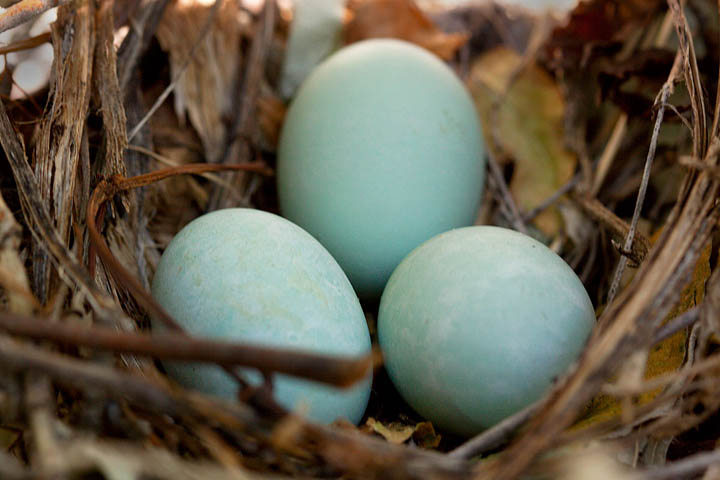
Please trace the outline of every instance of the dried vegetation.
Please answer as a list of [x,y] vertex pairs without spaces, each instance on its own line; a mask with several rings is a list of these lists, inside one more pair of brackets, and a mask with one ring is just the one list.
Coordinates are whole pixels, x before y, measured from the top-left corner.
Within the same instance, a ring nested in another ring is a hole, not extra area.
[[[556,478],[720,478],[717,421],[720,404],[720,271],[717,264],[720,174],[719,5],[709,0],[587,0],[563,18],[492,4],[423,12],[408,0],[352,0],[342,38],[347,42],[375,36],[396,36],[421,44],[451,62],[473,93],[485,124],[490,156],[487,193],[477,221],[509,226],[544,239],[572,265],[584,281],[600,313],[597,327],[577,365],[540,402],[469,441],[440,435],[403,405],[380,373],[364,426],[317,426],[283,410],[271,397],[272,374],[278,371],[343,386],[361,377],[375,358],[340,359],[240,344],[220,344],[187,336],[146,292],[163,248],[184,224],[205,211],[239,204],[277,211],[272,175],[275,148],[285,106],[277,91],[291,16],[270,0],[257,12],[235,1],[101,0],[44,1],[25,0],[0,14],[0,30],[23,23],[38,11],[61,3],[51,34],[1,48],[2,54],[51,41],[56,56],[49,90],[19,101],[0,100],[0,142],[6,160],[0,167],[0,478],[217,479],[285,477],[512,479],[524,474]],[[165,358],[215,362],[238,379],[238,402],[227,402],[178,388],[162,375],[153,359]],[[259,368],[267,380],[260,388],[245,384],[236,366]],[[168,324],[168,334],[149,334],[150,316]]]

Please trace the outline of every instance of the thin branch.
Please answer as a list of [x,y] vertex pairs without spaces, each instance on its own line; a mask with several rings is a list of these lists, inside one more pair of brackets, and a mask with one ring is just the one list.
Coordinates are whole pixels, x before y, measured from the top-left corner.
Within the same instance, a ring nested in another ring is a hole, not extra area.
[[676,317],[660,328],[655,334],[652,341],[652,344],[656,344],[670,337],[676,333],[692,325],[698,321],[700,317],[699,307],[693,307],[693,308]]
[[541,402],[535,402],[497,424],[456,448],[448,453],[448,457],[468,460],[485,452],[495,449],[508,441],[512,436],[535,412],[539,406]]
[[[649,182],[650,174],[656,151],[660,128],[663,121],[667,100],[674,88],[675,73],[679,68],[682,56],[678,53],[670,75],[668,79],[665,83],[655,103],[659,106],[652,134],[651,140],[646,159],[642,179],[637,198],[629,230],[623,246],[624,251],[631,251],[638,223],[646,195]],[[620,259],[613,277],[607,299],[607,304],[611,304],[617,293],[623,274],[629,260],[624,254]]]
[[692,158],[688,156],[681,156],[678,160],[679,164],[686,167],[708,172],[716,178],[720,179],[720,167],[716,165],[709,165],[701,161]]
[[[131,144],[126,147],[126,148],[145,155],[169,167],[179,167],[183,165],[182,163],[176,162],[167,157],[142,146]],[[208,173],[198,174],[209,181],[228,189],[238,200],[241,197],[234,191],[233,186],[218,175]]]
[[530,222],[538,215],[553,205],[563,196],[575,188],[580,182],[582,178],[582,174],[576,174],[574,177],[563,185],[550,196],[534,208],[522,215],[523,222]]
[[69,2],[71,0],[23,0],[7,8],[4,12],[0,13],[0,32],[3,32],[27,22],[39,15],[50,9]]
[[267,347],[244,343],[220,341],[190,337],[184,334],[169,332],[150,335],[120,332],[113,329],[94,326],[82,327],[61,322],[51,322],[46,320],[0,312],[0,329],[12,334],[40,340],[47,340],[67,345],[91,347],[121,353],[144,355],[165,359],[214,363],[225,366],[241,365],[267,372],[275,372],[309,379],[341,387],[347,387],[367,377],[373,362],[373,355],[358,357],[344,357],[306,352],[294,349]]
[[[582,194],[573,194],[572,197],[578,206],[595,221],[599,223],[609,230],[613,235],[619,238],[628,238],[631,227],[623,220],[594,197],[588,197]],[[631,248],[625,250],[622,245],[618,245],[620,252],[623,256],[628,257],[638,264],[645,258],[650,248],[650,243],[648,239],[639,232],[635,232]]]
[[92,246],[89,258],[93,259],[96,253],[100,256],[105,266],[118,282],[124,285],[135,298],[151,315],[169,328],[177,331],[182,330],[171,316],[157,303],[134,276],[115,258],[98,229],[97,221],[105,203],[110,200],[117,194],[124,191],[148,185],[163,179],[182,174],[196,174],[216,171],[233,170],[251,171],[268,175],[273,172],[263,163],[257,162],[237,165],[190,164],[180,167],[163,169],[129,178],[125,178],[117,175],[101,181],[94,190],[89,203],[86,214],[86,221]]
[[637,480],[673,480],[683,478],[689,478],[701,473],[711,466],[720,464],[720,450],[716,450],[709,452],[702,452],[663,466],[646,470],[629,478],[637,478]]
[[527,234],[527,229],[516,203],[514,200],[500,168],[496,160],[492,154],[487,155],[489,170],[498,189],[499,190],[501,203],[506,206],[510,213],[510,217],[509,219],[514,229],[520,232]]
[[11,44],[4,47],[0,47],[0,55],[32,49],[49,42],[51,38],[50,31],[36,36],[14,42]]
[[[115,398],[128,400],[132,403],[173,415],[193,414],[196,404],[189,400],[195,396],[190,397],[146,377],[48,351],[32,345],[15,341],[4,335],[0,335],[0,365],[7,370],[15,372],[37,372],[46,375],[55,381],[76,388],[100,390]],[[248,408],[243,405],[217,401],[213,402],[226,406],[223,417],[227,422],[233,417],[238,424],[253,425],[255,416]],[[202,412],[210,418],[220,414],[217,407]],[[228,409],[233,413],[228,415]],[[203,395],[196,398],[205,398]]]

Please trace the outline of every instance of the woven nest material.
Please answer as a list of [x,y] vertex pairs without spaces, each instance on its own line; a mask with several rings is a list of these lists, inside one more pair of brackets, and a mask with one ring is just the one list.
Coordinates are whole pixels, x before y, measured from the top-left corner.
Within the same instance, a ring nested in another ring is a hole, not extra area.
[[[720,23],[717,3],[710,0],[587,0],[566,15],[486,3],[423,11],[409,0],[354,0],[348,3],[341,32],[345,44],[372,37],[398,37],[416,43],[446,59],[465,81],[480,111],[489,150],[488,182],[477,223],[502,225],[535,235],[561,254],[583,280],[598,311],[598,322],[581,358],[542,400],[468,441],[437,430],[402,402],[383,373],[377,356],[337,359],[251,345],[220,344],[174,332],[150,336],[149,318],[175,323],[146,293],[162,251],[181,227],[204,212],[234,205],[278,211],[273,179],[277,141],[287,102],[280,93],[282,65],[293,18],[290,6],[269,1],[255,9],[234,0],[201,1],[24,0],[0,12],[0,30],[24,25],[41,12],[62,3],[50,33],[32,34],[0,48],[4,54],[51,44],[55,55],[48,88],[10,98],[14,73],[6,69],[0,78],[0,143],[6,159],[0,169],[0,478],[217,479],[298,477],[511,479],[526,474],[536,478],[720,478],[716,413],[720,407],[720,278],[717,273],[720,128],[718,85]],[[318,426],[279,406],[272,397],[272,373],[281,372],[342,386],[362,378],[373,363],[378,367],[374,394],[362,425]],[[183,389],[166,378],[156,360],[164,357],[216,363],[238,378],[238,400],[232,403]],[[269,381],[259,387],[248,386],[234,370],[237,365],[260,369]],[[378,306],[365,305],[371,328]]]

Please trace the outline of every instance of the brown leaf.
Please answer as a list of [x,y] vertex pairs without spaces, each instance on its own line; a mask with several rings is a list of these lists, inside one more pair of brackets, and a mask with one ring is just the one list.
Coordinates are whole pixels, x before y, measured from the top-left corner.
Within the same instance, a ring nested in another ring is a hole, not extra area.
[[441,440],[441,435],[437,434],[431,422],[426,421],[418,423],[414,426],[399,422],[394,422],[384,423],[379,421],[370,416],[360,430],[369,434],[378,434],[385,438],[388,442],[396,444],[401,444],[406,442],[411,439],[421,448],[428,449],[432,449],[437,448]]
[[413,439],[418,446],[427,449],[433,449],[438,447],[442,438],[441,435],[437,434],[431,422],[426,421],[416,424],[415,431],[413,434]]
[[[201,138],[208,162],[217,162],[221,160],[228,134],[226,123],[231,108],[235,76],[241,61],[241,37],[245,28],[243,23],[238,20],[241,7],[234,1],[224,1],[209,33],[204,37],[188,67],[182,75],[175,91],[175,109],[179,118],[184,119],[186,112],[191,124]],[[175,2],[168,5],[157,31],[157,37],[162,48],[169,52],[172,77],[180,71],[200,34],[213,6]]]
[[[517,53],[505,48],[498,48],[487,53],[473,64],[470,77],[470,87],[482,120],[487,145],[499,157],[508,156],[514,161],[515,167],[510,186],[513,196],[523,209],[529,210],[539,205],[571,179],[576,163],[576,157],[564,146],[564,124],[565,102],[553,78],[533,62],[523,65],[523,59]],[[554,235],[561,226],[561,219],[557,209],[548,209],[536,217],[535,224],[547,235]]]
[[442,32],[432,23],[412,0],[351,0],[348,5],[350,12],[351,20],[344,30],[344,37],[346,44],[370,38],[398,38],[414,43],[431,51],[443,59],[448,60],[452,58],[460,47],[464,46],[470,35],[460,33],[448,34]]
[[661,0],[594,0],[580,2],[571,13],[566,25],[557,28],[553,33],[550,45],[570,45],[574,44],[580,47],[589,42],[605,43],[620,39],[625,35],[637,29],[639,25],[647,22],[653,19],[653,13],[666,4]]
[[371,417],[366,422],[366,427],[365,431],[377,433],[386,439],[388,442],[396,444],[402,444],[412,437],[415,431],[415,427],[397,422],[393,422],[386,424],[384,424]]

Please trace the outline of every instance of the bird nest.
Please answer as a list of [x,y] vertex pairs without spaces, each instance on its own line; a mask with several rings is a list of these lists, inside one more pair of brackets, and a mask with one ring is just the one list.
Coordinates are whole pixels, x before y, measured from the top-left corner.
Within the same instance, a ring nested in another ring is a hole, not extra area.
[[[373,37],[398,37],[420,45],[449,62],[474,95],[489,152],[487,184],[477,223],[507,226],[539,238],[564,257],[582,279],[597,309],[598,321],[581,357],[541,400],[470,440],[437,430],[403,403],[383,372],[379,356],[336,358],[246,344],[220,343],[187,335],[147,292],[161,252],[183,225],[205,212],[236,205],[278,211],[273,175],[277,141],[293,81],[283,74],[289,36],[296,35],[290,6],[274,2],[201,1],[23,0],[0,13],[0,29],[21,28],[39,13],[61,3],[50,33],[16,35],[0,49],[5,56],[50,44],[54,55],[48,87],[26,92],[9,60],[0,80],[0,142],[4,156],[0,181],[0,478],[217,479],[288,477],[512,479],[519,476],[583,478],[717,478],[720,453],[715,449],[720,393],[718,244],[720,121],[718,86],[720,24],[716,2],[708,0],[586,0],[564,15],[490,3],[423,10],[408,0],[352,0],[337,23],[344,44]],[[361,378],[374,363],[376,370],[372,399],[361,425],[317,425],[274,402],[272,375],[284,373],[343,387]],[[189,360],[217,364],[238,380],[237,401],[228,401],[186,390],[166,378],[157,359]],[[258,369],[267,380],[261,385],[247,385],[237,367]],[[328,54],[321,44],[305,46],[311,62]],[[169,325],[163,333],[150,334],[149,318]],[[377,304],[364,307],[372,335]]]

